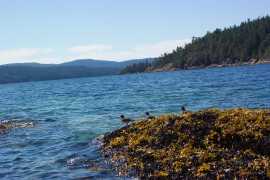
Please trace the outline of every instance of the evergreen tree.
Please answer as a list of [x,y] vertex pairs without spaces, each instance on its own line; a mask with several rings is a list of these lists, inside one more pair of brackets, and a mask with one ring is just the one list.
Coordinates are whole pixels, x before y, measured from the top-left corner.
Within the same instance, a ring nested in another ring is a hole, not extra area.
[[243,63],[248,61],[251,59],[270,59],[270,16],[265,16],[252,21],[248,19],[246,22],[242,22],[239,26],[235,25],[231,27],[223,29],[217,29],[212,32],[207,32],[205,36],[201,37],[193,37],[191,43],[187,44],[184,48],[178,47],[170,53],[165,53],[158,58],[155,63],[149,64],[140,64],[127,67],[123,72],[128,73],[143,72],[147,69],[153,69],[161,68],[169,64],[176,68],[183,69],[190,67],[199,67],[208,66],[212,64],[226,64]]

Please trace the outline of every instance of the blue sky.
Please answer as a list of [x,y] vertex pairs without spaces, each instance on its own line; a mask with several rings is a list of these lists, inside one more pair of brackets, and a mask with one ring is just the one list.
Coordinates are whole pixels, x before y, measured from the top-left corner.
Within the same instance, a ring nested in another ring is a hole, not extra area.
[[216,0],[135,0],[66,0],[0,0],[0,64],[19,62],[59,63],[80,58],[90,58],[111,60],[115,60],[119,61],[128,59],[158,56],[163,53],[170,51],[178,45],[182,45],[190,41],[193,36],[202,36],[208,31],[237,24],[249,18],[253,19],[270,13],[270,0],[264,0],[251,1],[245,0],[228,0],[224,1]]

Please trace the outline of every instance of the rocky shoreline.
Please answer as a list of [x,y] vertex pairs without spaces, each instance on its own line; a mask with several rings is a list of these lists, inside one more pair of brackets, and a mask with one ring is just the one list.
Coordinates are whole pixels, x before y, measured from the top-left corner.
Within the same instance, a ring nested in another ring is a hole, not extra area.
[[245,66],[249,66],[261,64],[270,64],[270,59],[260,59],[262,60],[255,59],[251,59],[248,61],[243,63],[225,64],[213,64],[206,66],[195,66],[187,67],[183,69],[181,69],[174,67],[171,63],[164,66],[160,68],[156,68],[154,69],[151,67],[147,68],[145,72],[162,72],[171,71],[188,70],[210,68],[215,68],[230,67]]
[[160,178],[164,178],[177,179],[181,178],[188,179],[194,178],[199,179],[229,179],[238,178],[243,179],[247,178],[264,179],[270,178],[270,109],[244,109],[238,108],[225,110],[213,109],[202,110],[197,112],[187,112],[181,115],[175,114],[163,115],[150,120],[146,119],[137,121],[131,124],[113,132],[105,135],[103,139],[102,152],[104,156],[120,176],[128,176],[151,179]]

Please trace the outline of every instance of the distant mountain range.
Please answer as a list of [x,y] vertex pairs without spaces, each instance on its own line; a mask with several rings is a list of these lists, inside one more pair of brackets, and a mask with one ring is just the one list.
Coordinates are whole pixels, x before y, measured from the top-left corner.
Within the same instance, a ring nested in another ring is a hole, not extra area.
[[71,78],[88,77],[97,76],[112,75],[116,75],[120,73],[122,69],[132,64],[148,62],[152,62],[155,58],[147,58],[143,59],[128,60],[120,62],[103,60],[85,59],[76,60],[60,64],[50,64],[28,63],[17,63],[1,65],[0,68],[0,84],[9,83],[35,81],[51,80]]

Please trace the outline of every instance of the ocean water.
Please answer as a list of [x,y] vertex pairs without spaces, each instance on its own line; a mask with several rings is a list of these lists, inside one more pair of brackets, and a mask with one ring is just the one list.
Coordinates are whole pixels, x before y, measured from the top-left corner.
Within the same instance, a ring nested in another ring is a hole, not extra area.
[[227,68],[219,68],[170,72],[87,78],[50,81],[10,84],[0,85],[0,120],[5,120],[17,122],[34,122],[34,128],[15,128],[4,134],[0,134],[0,179],[81,179],[85,178],[108,179],[122,179],[107,165],[100,154],[98,142],[96,138],[107,132],[112,131],[123,126],[118,118],[122,114],[132,118],[142,117],[147,110],[155,115],[173,112],[178,113],[181,105],[185,105],[188,110],[196,110],[213,107],[224,108],[242,107],[255,108],[270,108],[270,65],[258,65]]

